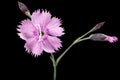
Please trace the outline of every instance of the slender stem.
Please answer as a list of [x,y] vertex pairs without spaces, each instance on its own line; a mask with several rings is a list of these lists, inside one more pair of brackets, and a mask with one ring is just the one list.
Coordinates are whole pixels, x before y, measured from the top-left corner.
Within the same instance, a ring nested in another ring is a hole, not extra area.
[[53,80],[56,80],[57,71],[57,67],[54,56],[55,55],[51,54],[50,58],[52,61],[54,70],[53,71]]
[[58,65],[58,64],[61,59],[72,46],[77,43],[82,41],[90,39],[90,37],[86,37],[88,38],[84,38],[79,40],[79,38],[76,39],[65,51],[58,57],[56,61],[56,65]]
[[56,65],[58,65],[58,64],[61,59],[65,54],[74,44],[72,43],[62,54],[58,57],[56,61]]
[[56,61],[53,54],[51,54],[50,58],[53,64],[54,71],[53,72],[53,80],[56,80],[57,70],[57,66],[59,62],[68,50],[75,44],[82,41],[90,39],[90,37],[85,38],[81,39],[78,38],[65,50],[57,59]]
[[57,70],[57,66],[52,66],[54,67],[54,71],[53,76],[54,80],[56,80]]
[[93,27],[92,29],[85,33],[85,34],[78,38],[80,40],[81,39],[93,31]]
[[87,40],[91,38],[91,36],[89,36],[89,37],[81,39],[80,40],[79,38],[77,43],[82,41]]

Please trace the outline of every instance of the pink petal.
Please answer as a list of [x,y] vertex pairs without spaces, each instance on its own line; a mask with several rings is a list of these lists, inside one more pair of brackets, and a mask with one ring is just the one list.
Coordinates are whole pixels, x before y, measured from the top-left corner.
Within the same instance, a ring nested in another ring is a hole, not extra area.
[[52,18],[50,22],[48,24],[46,28],[47,28],[48,34],[55,36],[60,36],[64,34],[63,30],[64,32],[64,30],[61,26],[60,28],[61,23],[59,19],[54,17],[55,18]]
[[26,36],[25,38],[24,34],[20,33],[17,34],[19,35],[21,39],[26,40]]
[[22,33],[22,36],[23,34],[26,39],[29,38],[33,37],[34,35],[33,36],[33,31],[37,30],[36,29],[32,24],[30,20],[28,18],[27,20],[23,20],[21,23],[21,25],[19,25],[17,30]]
[[43,51],[42,44],[41,42],[38,42],[33,46],[32,53],[33,54],[36,56],[41,55]]
[[48,28],[52,28],[61,26],[61,20],[57,18],[53,17],[50,22],[45,26]]
[[26,48],[26,52],[27,50],[30,54],[31,51],[33,55],[36,56],[41,55],[43,51],[42,44],[42,43],[37,41],[36,39],[32,38],[30,39],[28,39],[24,47]]
[[56,50],[57,50],[61,47],[62,47],[60,39],[56,37],[48,36],[48,38],[47,36],[48,40],[54,48]]
[[40,21],[40,25],[42,28],[43,31],[44,29],[51,19],[51,14],[50,13],[46,11],[42,11],[42,13],[41,13],[39,21]]
[[38,11],[33,12],[31,16],[31,20],[34,25],[39,24],[40,23],[39,18],[40,20],[40,13],[41,15],[40,10],[36,10]]
[[119,40],[118,39],[116,36],[115,36],[106,36],[105,40],[111,42],[109,43],[113,43]]
[[29,38],[31,39],[27,39],[25,44],[24,48],[26,48],[26,51],[30,52],[28,53],[32,52],[32,50],[33,46],[38,42],[33,38]]
[[53,36],[60,36],[64,35],[64,31],[63,33],[64,29],[61,27],[53,27],[55,28],[48,29],[48,34],[52,35]]
[[42,41],[43,45],[42,46],[44,51],[48,52],[49,53],[54,53],[55,52],[54,48],[48,40],[47,38]]
[[31,18],[34,25],[39,24],[40,26],[40,27],[44,28],[48,22],[49,22],[51,18],[51,14],[49,12],[45,11],[42,11],[40,14],[40,10],[38,10],[34,12],[33,13]]
[[114,40],[114,41],[118,41],[118,38],[116,36],[112,36]]

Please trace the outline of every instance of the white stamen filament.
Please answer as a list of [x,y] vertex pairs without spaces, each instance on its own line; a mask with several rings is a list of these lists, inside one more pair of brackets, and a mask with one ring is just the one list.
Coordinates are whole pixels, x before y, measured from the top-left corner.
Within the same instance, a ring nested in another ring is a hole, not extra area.
[[41,41],[42,33],[41,28],[39,24],[36,24],[37,30],[38,28],[39,36],[39,40],[37,41]]

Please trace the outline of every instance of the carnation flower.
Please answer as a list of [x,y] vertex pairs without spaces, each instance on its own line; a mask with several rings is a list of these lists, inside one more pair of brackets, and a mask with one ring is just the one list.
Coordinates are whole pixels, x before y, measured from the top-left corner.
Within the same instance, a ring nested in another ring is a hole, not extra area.
[[98,33],[90,35],[90,39],[94,41],[110,41],[108,42],[113,43],[119,40],[118,39],[116,36],[109,36],[101,33]]
[[60,28],[61,24],[61,20],[55,17],[52,17],[51,19],[51,14],[49,12],[45,11],[42,10],[40,13],[40,10],[38,10],[34,12],[33,13],[31,16],[31,21],[30,19],[26,19],[22,21],[21,20],[21,25],[18,25],[18,26],[17,30],[19,31],[18,35],[21,36],[19,37],[26,41],[25,46],[23,47],[25,47],[27,52],[29,53],[33,53],[31,54],[35,56],[41,55],[43,51],[50,53],[53,53],[60,49],[62,47],[61,42],[62,42],[58,37],[62,36],[64,34],[64,30],[61,26]]

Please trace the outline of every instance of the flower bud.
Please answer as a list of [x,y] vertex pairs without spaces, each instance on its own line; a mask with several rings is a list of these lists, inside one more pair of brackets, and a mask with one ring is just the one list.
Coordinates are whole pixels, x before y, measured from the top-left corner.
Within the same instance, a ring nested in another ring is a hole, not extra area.
[[31,17],[30,11],[29,10],[26,5],[18,1],[18,5],[20,10],[29,17]]
[[101,33],[98,33],[90,35],[90,39],[94,41],[109,41],[111,43],[118,41],[118,38],[115,36],[109,36]]
[[103,26],[105,22],[101,22],[97,24],[92,28],[92,32],[93,32],[99,29]]

